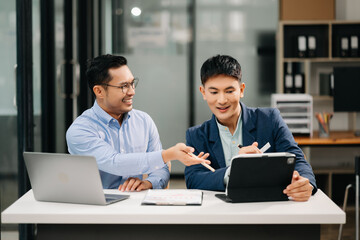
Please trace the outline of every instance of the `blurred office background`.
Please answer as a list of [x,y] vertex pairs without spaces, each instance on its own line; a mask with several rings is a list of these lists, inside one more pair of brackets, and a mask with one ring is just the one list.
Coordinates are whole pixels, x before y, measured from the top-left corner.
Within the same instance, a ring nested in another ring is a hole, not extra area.
[[[65,134],[67,128],[75,118],[92,105],[94,100],[85,80],[86,60],[95,56],[108,53],[123,55],[127,58],[132,73],[140,79],[136,92],[134,107],[149,113],[157,125],[164,149],[180,142],[185,142],[185,133],[188,127],[201,123],[210,118],[211,113],[199,92],[201,64],[208,58],[217,54],[228,54],[236,58],[241,64],[246,88],[244,102],[249,106],[270,107],[270,95],[276,91],[276,34],[279,18],[279,0],[43,0],[21,1],[5,0],[0,2],[0,124],[1,128],[0,141],[0,198],[2,211],[19,197],[29,182],[19,183],[18,179],[24,177],[23,166],[18,167],[18,160],[22,150],[67,153]],[[336,0],[336,18],[340,20],[359,20],[360,5],[358,0]],[[26,92],[26,86],[18,86],[16,73],[19,66],[18,59],[22,57],[16,50],[20,48],[30,51],[22,60],[26,66],[31,66],[30,76],[26,76],[30,81],[32,88],[30,92]],[[174,162],[171,174],[179,175],[183,174],[184,168],[181,164]],[[27,132],[18,121],[20,117],[33,127],[33,131]],[[17,31],[19,18],[24,23],[29,35]],[[25,113],[17,111],[19,104],[33,110]],[[32,138],[29,142],[18,141],[18,133],[25,139]],[[16,13],[24,9],[27,13],[20,16]],[[2,226],[2,230],[11,229],[15,226]],[[19,98],[25,101],[18,103]],[[16,93],[25,95],[20,97]]]

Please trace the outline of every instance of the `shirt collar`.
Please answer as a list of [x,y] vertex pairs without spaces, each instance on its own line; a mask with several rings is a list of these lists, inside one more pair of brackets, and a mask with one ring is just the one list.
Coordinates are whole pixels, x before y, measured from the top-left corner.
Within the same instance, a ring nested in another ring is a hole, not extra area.
[[[116,119],[111,116],[99,106],[96,99],[92,109],[97,116],[103,123],[108,124],[114,120],[117,121]],[[123,123],[129,119],[131,114],[132,110],[129,112],[124,114],[123,121]]]
[[[215,116],[216,121],[219,131],[223,133],[226,132],[226,133],[230,133],[230,132],[228,127],[223,125],[218,121],[216,117]],[[234,132],[234,136],[235,134],[238,130],[240,125],[241,125],[242,117],[241,119],[242,112],[242,110],[239,115],[236,128]]]

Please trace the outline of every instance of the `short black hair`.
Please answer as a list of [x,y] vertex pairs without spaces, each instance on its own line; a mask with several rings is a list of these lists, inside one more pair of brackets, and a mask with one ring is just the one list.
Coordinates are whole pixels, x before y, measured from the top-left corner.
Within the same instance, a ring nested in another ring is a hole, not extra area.
[[88,65],[87,69],[86,74],[87,79],[89,88],[90,88],[91,92],[93,92],[93,88],[95,85],[99,85],[110,82],[112,78],[108,70],[114,68],[118,68],[122,66],[127,65],[127,61],[125,57],[108,54],[104,55],[103,55],[96,57],[93,59],[88,60]]
[[241,81],[242,74],[241,69],[241,67],[238,61],[232,57],[227,55],[216,55],[206,60],[203,64],[200,71],[201,79],[202,84],[205,85],[206,81],[210,78],[219,75],[224,75],[228,76],[233,77],[239,81],[240,83]]

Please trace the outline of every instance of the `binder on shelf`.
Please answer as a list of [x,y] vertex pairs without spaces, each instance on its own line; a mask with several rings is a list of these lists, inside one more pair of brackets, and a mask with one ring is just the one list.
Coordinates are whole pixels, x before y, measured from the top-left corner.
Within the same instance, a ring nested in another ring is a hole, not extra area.
[[340,40],[341,46],[341,52],[340,50],[341,57],[348,57],[349,53],[348,55],[349,49],[349,39],[346,37],[341,37],[341,42]]
[[307,49],[306,44],[307,46],[306,41],[306,37],[302,35],[301,35],[299,36],[298,37],[298,55],[301,59],[302,58],[306,57],[306,51]]
[[350,56],[353,57],[359,57],[358,46],[358,36],[351,36],[350,39],[350,47],[351,45]]
[[304,75],[300,73],[296,73],[298,74],[295,74],[294,79],[294,87],[295,93],[303,93],[305,92],[304,83]]
[[330,96],[334,96],[334,73],[331,73],[330,76]]
[[323,96],[331,96],[331,74],[325,73],[320,73],[319,77],[320,81],[319,90],[319,94]]
[[286,63],[287,67],[286,68],[286,73],[284,77],[284,92],[287,93],[293,93],[294,91],[294,82],[292,72],[292,63],[288,63],[290,62]]
[[305,81],[304,68],[304,64],[300,63],[294,63],[293,69],[294,75],[294,93],[304,93],[305,91]]
[[285,77],[285,87],[284,92],[287,93],[293,93],[293,76],[291,74],[287,74]]
[[316,57],[316,40],[315,36],[308,36],[308,57]]

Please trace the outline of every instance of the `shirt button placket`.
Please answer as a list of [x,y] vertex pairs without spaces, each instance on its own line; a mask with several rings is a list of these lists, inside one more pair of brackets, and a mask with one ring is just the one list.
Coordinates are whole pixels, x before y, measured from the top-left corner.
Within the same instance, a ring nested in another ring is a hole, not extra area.
[[125,153],[125,152],[124,148],[122,144],[124,141],[123,140],[123,136],[122,129],[120,126],[119,133],[120,147],[120,151],[121,153]]

